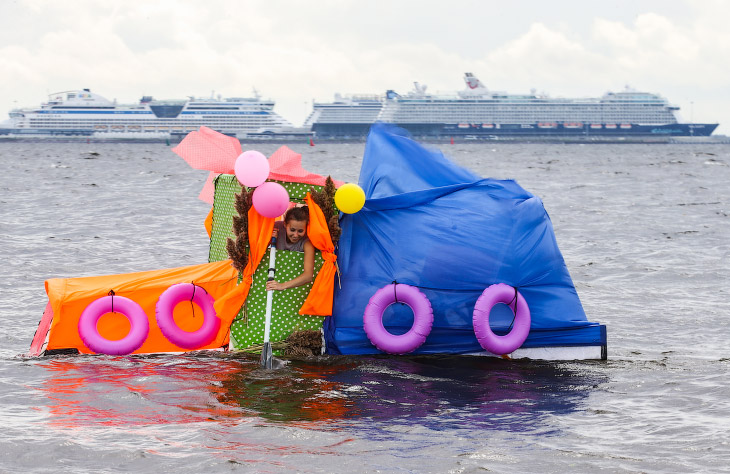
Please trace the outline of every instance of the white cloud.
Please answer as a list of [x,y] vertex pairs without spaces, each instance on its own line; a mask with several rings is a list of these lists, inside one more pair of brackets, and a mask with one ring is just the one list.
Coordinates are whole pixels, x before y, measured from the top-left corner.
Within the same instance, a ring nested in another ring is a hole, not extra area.
[[586,88],[595,90],[602,82],[596,83],[595,77],[601,77],[600,70],[605,67],[603,57],[587,49],[579,39],[573,39],[540,23],[534,23],[527,32],[487,55],[487,67],[502,85],[509,87],[511,82],[522,87],[524,92],[528,87],[541,89],[549,87],[563,95],[585,94],[589,92]]

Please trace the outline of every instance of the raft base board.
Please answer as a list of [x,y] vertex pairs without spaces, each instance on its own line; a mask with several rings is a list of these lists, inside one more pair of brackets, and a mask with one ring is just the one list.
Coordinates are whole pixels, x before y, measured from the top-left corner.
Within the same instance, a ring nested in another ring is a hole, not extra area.
[[[545,347],[523,348],[518,349],[507,356],[512,359],[519,359],[550,360],[557,361],[566,360],[607,360],[607,349],[605,345],[596,345],[594,346],[565,346]],[[466,355],[501,357],[486,351],[467,353]]]

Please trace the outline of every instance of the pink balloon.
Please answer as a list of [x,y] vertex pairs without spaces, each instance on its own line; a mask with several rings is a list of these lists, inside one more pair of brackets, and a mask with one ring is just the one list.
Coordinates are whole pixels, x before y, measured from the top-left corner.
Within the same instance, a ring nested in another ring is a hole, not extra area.
[[252,204],[258,213],[265,217],[275,218],[281,216],[287,210],[289,203],[289,197],[288,193],[284,187],[278,183],[272,182],[265,182],[256,188],[252,197]]
[[257,151],[250,150],[242,153],[238,156],[235,162],[234,169],[235,174],[238,180],[243,186],[250,187],[256,187],[264,183],[268,176],[270,171],[270,165],[265,155]]

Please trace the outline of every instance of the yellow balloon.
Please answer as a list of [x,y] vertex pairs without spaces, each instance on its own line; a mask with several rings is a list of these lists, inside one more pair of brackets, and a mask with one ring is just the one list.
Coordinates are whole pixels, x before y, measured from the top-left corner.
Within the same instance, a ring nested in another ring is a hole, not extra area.
[[358,212],[364,206],[365,200],[365,194],[361,187],[354,183],[346,183],[337,189],[334,198],[337,208],[342,212],[350,214]]

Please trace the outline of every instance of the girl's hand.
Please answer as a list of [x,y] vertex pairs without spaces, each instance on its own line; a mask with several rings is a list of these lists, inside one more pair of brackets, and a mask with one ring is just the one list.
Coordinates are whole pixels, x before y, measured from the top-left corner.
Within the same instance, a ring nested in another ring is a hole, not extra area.
[[278,236],[278,229],[275,227],[272,231],[272,236],[273,238],[277,238]]
[[270,280],[272,281],[267,281],[266,286],[266,290],[269,291],[273,290],[276,291],[284,290],[285,288],[282,283],[277,282],[274,280]]

